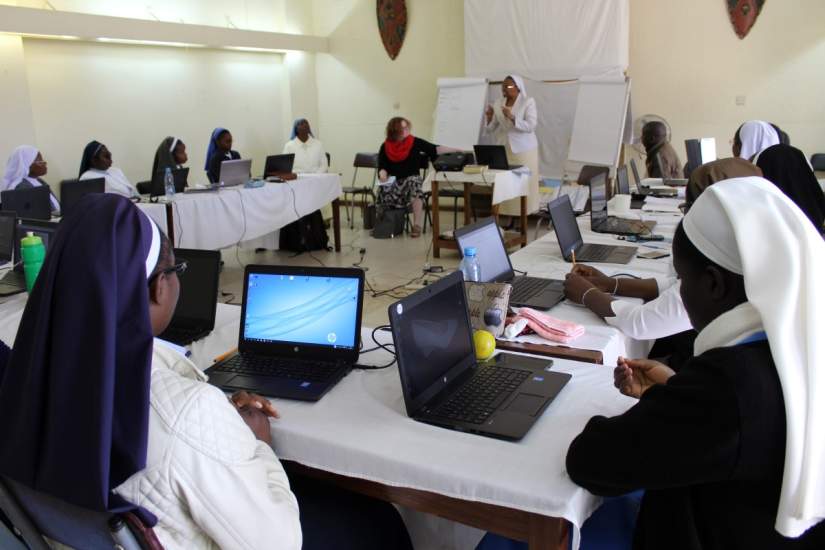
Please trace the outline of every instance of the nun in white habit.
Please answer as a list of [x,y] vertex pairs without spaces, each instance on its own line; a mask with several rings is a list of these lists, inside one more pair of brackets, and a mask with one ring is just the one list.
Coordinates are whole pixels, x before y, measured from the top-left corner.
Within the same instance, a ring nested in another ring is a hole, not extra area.
[[[525,166],[530,169],[529,190],[527,197],[527,214],[535,212],[539,209],[539,189],[538,144],[535,132],[538,116],[535,100],[527,95],[523,79],[517,75],[508,75],[502,83],[502,96],[495,101],[493,105],[488,105],[485,114],[486,130],[493,135],[498,143],[505,145],[508,163]],[[501,215],[520,216],[520,198],[503,202],[498,209]]]
[[92,140],[84,149],[79,172],[79,179],[83,180],[99,178],[105,178],[105,192],[117,194],[129,198],[138,198],[139,194],[135,185],[130,182],[122,170],[112,165],[112,154],[104,144]]
[[773,125],[764,121],[752,120],[741,125],[734,136],[733,151],[733,155],[753,162],[755,157],[767,148],[780,144],[780,137]]
[[[47,164],[40,153],[35,147],[28,145],[21,145],[14,150],[7,161],[5,172],[0,185],[0,192],[12,190],[44,186],[48,188],[48,184],[41,179],[47,172]],[[57,216],[60,212],[60,204],[50,189],[50,197],[52,212]]]
[[825,290],[820,281],[825,265],[825,242],[798,206],[766,179],[751,177],[720,181],[704,191],[688,212],[674,237],[673,262],[681,281],[680,292],[686,311],[698,332],[693,357],[676,373],[652,360],[620,360],[613,374],[616,387],[639,401],[619,417],[593,417],[568,449],[567,469],[572,481],[596,494],[612,496],[645,489],[634,537],[634,549],[673,548],[696,550],[787,550],[825,548],[825,362],[825,345],[820,333],[825,323]]

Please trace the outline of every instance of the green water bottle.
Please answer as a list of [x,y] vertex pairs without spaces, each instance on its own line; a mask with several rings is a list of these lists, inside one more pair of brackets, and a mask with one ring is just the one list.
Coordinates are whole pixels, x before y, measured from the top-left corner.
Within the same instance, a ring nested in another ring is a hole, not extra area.
[[27,291],[30,293],[42,266],[45,255],[45,248],[41,238],[32,232],[27,232],[26,236],[21,240],[21,255],[23,262],[26,286]]

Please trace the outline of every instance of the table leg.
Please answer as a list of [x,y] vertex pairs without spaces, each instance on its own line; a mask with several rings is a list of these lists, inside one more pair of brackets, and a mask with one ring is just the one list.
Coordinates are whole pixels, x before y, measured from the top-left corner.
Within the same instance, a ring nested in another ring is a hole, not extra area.
[[175,247],[174,221],[174,217],[172,204],[167,202],[165,206],[166,219],[167,231],[167,236],[173,248]]
[[494,219],[496,223],[498,226],[499,206],[500,205],[496,204],[492,205],[491,212]]
[[337,198],[332,201],[333,223],[334,243],[335,251],[340,253],[341,249],[340,219],[340,200]]
[[432,220],[433,258],[440,258],[440,250],[438,241],[440,237],[440,214],[438,206],[439,206],[439,185],[437,179],[434,177],[431,184],[431,204]]
[[464,182],[464,225],[469,225],[471,222],[471,191],[472,183]]
[[566,520],[534,514],[530,519],[528,544],[529,550],[566,550],[568,546],[569,529]]
[[521,247],[524,248],[527,244],[527,197],[522,195],[520,198],[520,221],[521,243]]

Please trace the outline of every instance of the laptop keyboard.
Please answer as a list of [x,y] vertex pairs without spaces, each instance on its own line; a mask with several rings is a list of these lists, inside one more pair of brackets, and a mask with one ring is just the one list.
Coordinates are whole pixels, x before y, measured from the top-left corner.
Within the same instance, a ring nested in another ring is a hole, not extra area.
[[250,355],[244,356],[237,354],[219,366],[214,368],[214,371],[227,373],[290,379],[315,382],[322,382],[328,380],[340,370],[341,364],[316,361],[306,361],[263,356],[254,356]]
[[433,411],[433,415],[447,419],[466,422],[474,424],[483,424],[495,411],[522,383],[530,375],[529,371],[499,367],[487,367],[478,367],[474,376],[445,402],[440,405]]
[[584,248],[583,246],[585,254],[582,254],[582,260],[585,256],[589,260],[605,260],[610,256],[614,248],[612,245],[606,245],[587,243]]
[[525,301],[543,291],[550,282],[546,279],[531,277],[520,277],[514,281],[511,298],[511,301],[518,303]]

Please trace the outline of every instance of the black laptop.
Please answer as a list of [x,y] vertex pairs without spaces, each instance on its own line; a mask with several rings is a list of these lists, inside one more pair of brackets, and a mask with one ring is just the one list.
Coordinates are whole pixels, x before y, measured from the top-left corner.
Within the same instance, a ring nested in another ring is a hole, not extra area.
[[[165,196],[165,170],[158,170],[153,174],[150,186],[150,197]],[[170,170],[173,176],[174,185],[176,193],[184,193],[188,184],[189,167],[184,167]]]
[[[58,226],[57,222],[24,219],[18,220],[13,224],[14,232],[12,240],[12,258],[15,263],[13,270],[6,274],[0,283],[0,296],[7,296],[25,291],[24,271],[20,251],[20,241],[29,232],[41,237],[44,247],[47,252]],[[5,216],[1,221],[7,225],[9,216]]]
[[657,222],[650,221],[631,220],[608,215],[608,203],[606,195],[606,174],[602,173],[591,179],[590,184],[591,212],[591,230],[598,233],[607,233],[621,235],[650,235]]
[[183,346],[187,345],[208,335],[214,328],[218,295],[220,264],[220,252],[207,250],[175,249],[174,254],[177,262],[186,261],[187,270],[177,275],[180,281],[180,293],[174,315],[168,327],[159,337],[164,340]]
[[510,165],[507,159],[506,151],[504,145],[474,145],[475,160],[478,165],[484,165],[491,169],[502,170],[513,170],[521,168],[521,165]]
[[572,261],[571,251],[575,251],[575,260],[582,262],[628,264],[636,254],[637,246],[608,245],[584,243],[568,195],[563,195],[549,203],[548,208],[563,258],[568,262]]
[[467,247],[475,247],[480,265],[482,282],[510,283],[512,287],[509,303],[516,306],[524,306],[541,309],[549,309],[564,299],[563,281],[550,279],[515,275],[500,232],[494,218],[490,217],[470,225],[463,226],[455,231],[455,238],[461,253]]
[[66,216],[69,211],[74,207],[81,198],[87,194],[94,193],[104,193],[105,189],[105,178],[95,178],[82,180],[76,179],[63,180],[60,184],[60,194],[61,212],[62,216]]
[[238,347],[238,353],[206,370],[211,383],[228,390],[249,390],[268,396],[313,401],[318,400],[351,370],[359,357],[364,271],[356,268],[336,268],[248,265],[245,270]]
[[28,188],[3,191],[0,195],[0,202],[2,202],[2,210],[15,212],[18,218],[34,219],[39,220],[51,220],[51,202],[50,198],[51,194],[49,188],[45,186]]
[[[7,267],[13,267],[14,253],[14,241],[16,234],[16,229],[17,219],[14,212],[4,211],[0,211],[0,265]],[[0,296],[7,296],[19,293],[25,291],[25,283],[22,273],[10,268],[0,280]]]
[[404,399],[408,416],[419,421],[451,429],[511,440],[521,439],[569,380],[572,375],[551,371],[552,360],[535,359],[509,354],[499,354],[490,361],[478,363],[475,357],[473,339],[461,272],[457,271],[389,307],[389,314]]
[[626,166],[620,166],[617,170],[616,180],[617,178],[617,190],[618,194],[631,196],[630,209],[640,209],[644,206],[645,200],[645,196],[638,196],[638,194],[631,194],[629,180]]
[[266,158],[264,173],[264,178],[272,174],[280,174],[291,173],[293,169],[295,154],[281,154],[279,155],[271,155]]

